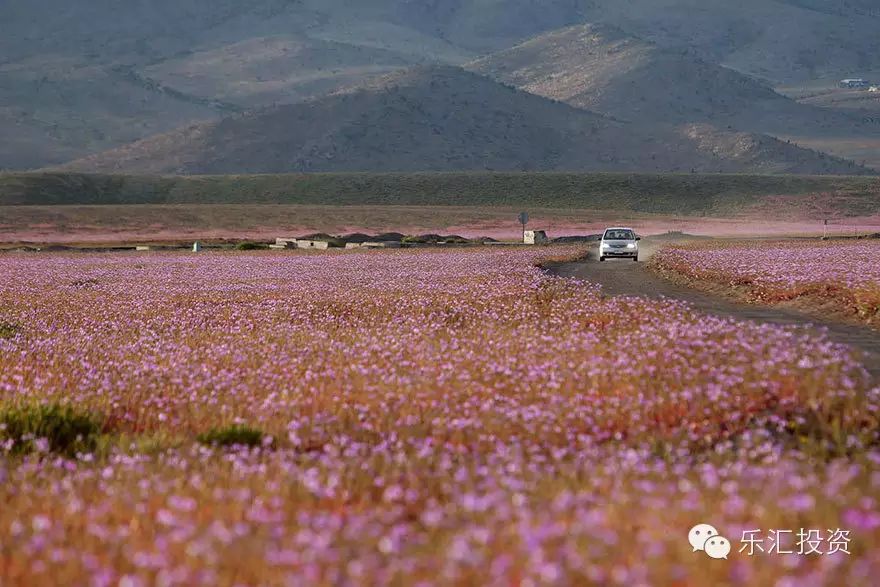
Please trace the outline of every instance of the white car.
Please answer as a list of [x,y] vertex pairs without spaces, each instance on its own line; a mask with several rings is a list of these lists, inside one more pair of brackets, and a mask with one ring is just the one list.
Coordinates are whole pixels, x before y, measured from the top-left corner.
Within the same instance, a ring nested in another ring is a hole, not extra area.
[[636,235],[633,229],[624,227],[614,227],[606,229],[600,242],[599,249],[599,260],[604,261],[608,258],[630,258],[634,261],[638,261],[639,253],[639,242],[642,239]]

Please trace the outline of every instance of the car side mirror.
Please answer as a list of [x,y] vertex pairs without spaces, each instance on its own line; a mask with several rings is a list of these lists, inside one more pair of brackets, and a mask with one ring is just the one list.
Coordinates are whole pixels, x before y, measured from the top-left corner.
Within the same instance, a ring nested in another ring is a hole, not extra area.
[[641,237],[636,237],[636,239],[634,240],[638,241],[642,240]]

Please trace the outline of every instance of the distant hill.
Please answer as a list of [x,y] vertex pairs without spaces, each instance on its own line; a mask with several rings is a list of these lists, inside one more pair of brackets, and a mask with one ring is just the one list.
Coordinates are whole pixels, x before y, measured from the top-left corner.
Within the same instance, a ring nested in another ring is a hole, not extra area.
[[231,111],[208,100],[196,99],[171,92],[138,78],[129,68],[115,65],[97,65],[82,56],[53,55],[36,57],[13,63],[0,63],[0,152],[0,168],[30,168],[62,163],[92,152],[97,152],[153,134],[173,129],[196,120],[209,120]]
[[689,140],[699,153],[727,162],[739,164],[742,168],[764,173],[823,174],[837,174],[842,165],[850,170],[843,173],[877,175],[875,170],[856,166],[850,161],[837,158],[822,152],[803,148],[761,133],[740,132],[705,124],[684,124],[675,130],[682,136]]
[[797,99],[799,103],[826,108],[853,111],[861,115],[875,116],[880,115],[880,92],[869,92],[862,90],[854,90],[834,88],[811,92]]
[[36,168],[69,161],[185,125],[217,118],[255,106],[289,103],[391,70],[425,61],[464,62],[477,54],[408,25],[395,23],[392,10],[345,1],[233,0],[84,0],[73,2],[58,0],[11,0],[0,4],[0,135],[15,139],[0,141],[0,169]]
[[505,86],[484,77],[452,66],[420,67],[380,77],[350,89],[296,104],[265,109],[173,131],[65,165],[63,169],[94,172],[200,174],[342,171],[562,170],[583,171],[733,171],[856,174],[867,172],[849,162],[787,145],[768,137],[758,137],[729,148],[709,149],[687,133],[667,131],[614,121],[593,113]]
[[797,107],[795,103],[778,94],[765,84],[737,72],[702,60],[691,49],[665,49],[653,43],[630,35],[613,26],[588,24],[551,31],[508,49],[486,56],[465,67],[533,93],[628,120],[647,120],[671,123],[738,119],[750,111],[777,110],[785,105]]
[[379,48],[363,47],[332,41],[317,40],[302,36],[283,35],[249,39],[221,47],[193,52],[146,67],[143,71],[148,78],[186,94],[209,100],[214,99],[246,107],[258,107],[293,102],[351,85],[367,77],[408,67],[421,60],[414,56]]
[[690,48],[706,61],[718,63],[775,84],[830,76],[840,78],[880,71],[880,40],[876,33],[880,24],[880,11],[874,0],[702,0],[584,0],[581,23],[590,22],[614,25],[633,35],[652,41],[665,48]]
[[465,67],[534,93],[624,119],[662,121],[667,123],[702,122],[734,126],[739,129],[794,135],[803,128],[858,132],[862,119],[800,104],[776,92],[766,84],[731,69],[707,62],[696,55],[693,50],[665,48],[625,33],[615,27],[587,24],[551,31],[513,47],[476,60]]
[[693,47],[705,58],[775,81],[810,78],[824,73],[848,70],[880,70],[880,42],[876,35],[880,13],[874,0],[649,0],[505,0],[357,0],[131,0],[122,4],[113,0],[9,0],[0,7],[0,22],[7,23],[0,44],[0,54],[11,60],[46,54],[93,55],[99,59],[142,65],[168,59],[183,52],[219,47],[254,38],[284,34],[304,34],[314,39],[338,41],[363,47],[377,47],[445,62],[459,62],[478,54],[499,50],[545,31],[588,22],[610,24],[666,47]]
[[[688,49],[666,49],[607,25],[580,25],[546,33],[509,49],[476,60],[465,67],[527,91],[621,119],[646,124],[710,124],[717,128],[773,135],[784,139],[811,140],[816,148],[834,150],[842,137],[857,143],[862,150],[866,141],[876,141],[880,131],[880,120],[801,104],[778,93],[765,84],[731,69],[707,62]],[[855,154],[844,146],[837,150],[844,156]],[[872,162],[880,164],[880,151]],[[721,137],[717,129],[712,135]]]
[[[416,64],[462,64],[489,53],[500,51],[548,31],[589,22],[607,25],[656,44],[658,48],[701,61],[708,69],[697,74],[711,75],[717,63],[773,84],[880,74],[880,11],[874,0],[559,0],[358,0],[78,0],[8,0],[0,5],[0,134],[15,137],[0,144],[0,169],[37,167],[69,161],[188,124],[217,119],[252,108],[288,104],[361,81],[373,75]],[[843,127],[827,144],[846,157],[877,148]],[[816,133],[786,133],[822,150],[823,144],[810,141]],[[835,118],[822,123],[830,136],[839,124]],[[762,116],[772,122],[775,111]]]

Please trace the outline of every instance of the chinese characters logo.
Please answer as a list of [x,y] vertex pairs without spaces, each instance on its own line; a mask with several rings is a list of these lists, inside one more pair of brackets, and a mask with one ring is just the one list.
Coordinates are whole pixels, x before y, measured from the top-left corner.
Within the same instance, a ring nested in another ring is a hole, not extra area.
[[760,554],[794,554],[804,556],[813,554],[820,555],[831,555],[837,553],[850,554],[849,547],[851,540],[849,530],[833,529],[827,529],[824,535],[820,529],[807,529],[801,528],[796,532],[792,530],[768,530],[766,538],[761,529],[744,530],[742,535],[740,553],[744,552],[748,556],[754,556]]
[[[802,528],[797,531],[791,530],[771,529],[765,533],[760,529],[743,530],[738,552],[750,557],[763,554],[786,554],[803,556],[812,555],[832,555],[836,553],[851,554],[849,548],[851,540],[849,530],[835,529],[828,529],[824,532],[820,529],[806,529]],[[688,534],[688,540],[694,551],[702,551],[712,559],[727,559],[732,547],[729,539],[721,535],[715,527],[709,524],[701,523],[691,528]]]

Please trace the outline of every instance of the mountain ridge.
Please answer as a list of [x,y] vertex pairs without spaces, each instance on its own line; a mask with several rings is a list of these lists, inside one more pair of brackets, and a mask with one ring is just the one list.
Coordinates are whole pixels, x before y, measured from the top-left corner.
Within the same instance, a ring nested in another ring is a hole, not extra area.
[[[684,53],[711,65],[721,65],[772,85],[798,83],[816,78],[869,77],[880,70],[880,17],[869,0],[742,0],[734,5],[724,0],[559,0],[512,0],[502,3],[495,0],[360,0],[136,0],[120,3],[114,0],[9,0],[0,5],[0,20],[5,26],[0,45],[0,132],[12,138],[0,145],[0,168],[32,168],[60,164],[196,122],[215,120],[230,112],[293,102],[325,93],[395,69],[422,63],[460,65],[556,29],[588,23],[615,26],[629,35],[643,38],[665,51]],[[833,141],[815,142],[810,133],[761,128],[784,138],[846,156],[873,159],[874,142],[846,136],[846,128]],[[833,134],[838,118],[829,117],[823,132]],[[723,127],[726,121],[707,121]]]
[[[735,132],[767,134],[789,142],[811,139],[814,147],[846,157],[853,157],[864,148],[863,142],[874,142],[880,150],[880,120],[866,120],[864,116],[798,103],[757,80],[731,69],[705,61],[692,51],[667,49],[607,25],[586,24],[551,31],[510,48],[481,58],[466,65],[467,69],[536,94],[621,119],[647,125],[662,123],[672,125],[708,124]],[[842,136],[852,144],[841,147],[835,144]],[[880,166],[880,154],[871,162]]]
[[781,143],[768,137],[741,137],[736,150],[728,150],[731,156],[705,147],[686,133],[645,129],[497,83],[488,78],[453,66],[421,66],[379,77],[295,104],[266,108],[212,122],[187,127],[65,165],[62,169],[77,171],[176,174],[257,173],[371,171],[527,170],[612,171],[746,171],[860,174],[869,172],[848,162]]

